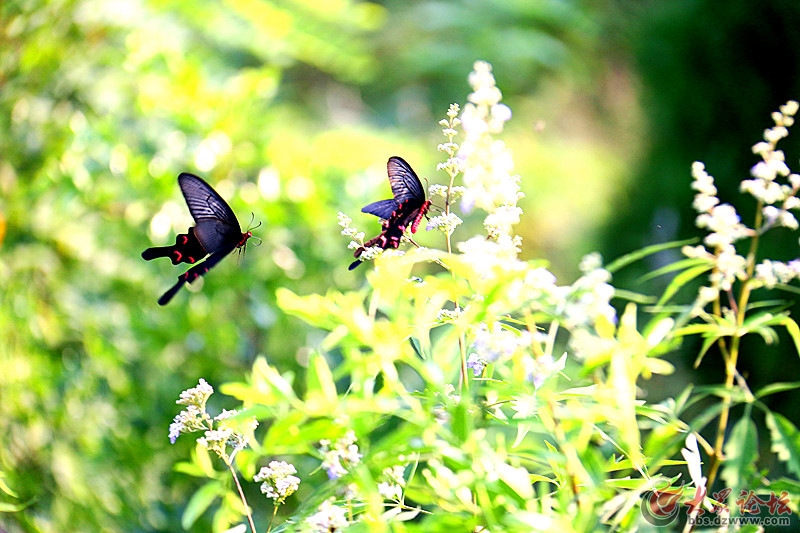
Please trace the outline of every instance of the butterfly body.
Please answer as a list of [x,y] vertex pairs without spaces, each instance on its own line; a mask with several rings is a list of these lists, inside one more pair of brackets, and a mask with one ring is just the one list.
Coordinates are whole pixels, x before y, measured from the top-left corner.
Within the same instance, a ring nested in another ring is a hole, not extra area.
[[251,231],[243,232],[235,215],[230,207],[214,189],[199,177],[188,173],[182,173],[178,178],[178,182],[190,212],[195,222],[195,226],[190,228],[186,234],[179,234],[173,246],[147,248],[141,255],[146,261],[159,257],[170,257],[174,265],[183,262],[193,264],[205,258],[201,263],[197,264],[179,277],[177,283],[158,300],[159,305],[166,305],[185,283],[193,281],[206,273],[226,256],[236,249],[245,247],[248,239],[252,237]]
[[[359,258],[368,247],[377,246],[383,249],[397,249],[406,230],[410,229],[411,233],[415,233],[422,219],[426,215],[431,203],[426,197],[421,182],[409,164],[402,157],[394,156],[387,161],[387,171],[394,198],[374,202],[362,208],[362,212],[375,215],[382,219],[382,230],[379,235],[366,242],[354,252],[354,257]],[[360,265],[362,261],[357,259],[349,267],[350,271]]]

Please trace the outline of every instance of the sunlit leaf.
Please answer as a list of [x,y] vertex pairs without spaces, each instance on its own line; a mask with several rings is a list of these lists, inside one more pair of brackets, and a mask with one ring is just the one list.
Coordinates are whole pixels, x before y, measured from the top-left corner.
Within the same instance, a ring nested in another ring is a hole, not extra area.
[[757,428],[749,416],[744,416],[733,427],[724,448],[725,458],[723,465],[721,475],[727,486],[737,490],[747,485],[748,481],[756,472],[756,462],[759,457]]
[[183,513],[181,523],[184,529],[190,529],[197,520],[214,502],[218,498],[225,492],[222,486],[217,481],[210,481],[198,489],[189,500]]
[[781,415],[770,411],[766,413],[766,421],[767,425],[770,430],[771,440],[771,450],[778,455],[778,458],[785,463],[788,470],[796,475],[800,475],[800,432],[788,419]]

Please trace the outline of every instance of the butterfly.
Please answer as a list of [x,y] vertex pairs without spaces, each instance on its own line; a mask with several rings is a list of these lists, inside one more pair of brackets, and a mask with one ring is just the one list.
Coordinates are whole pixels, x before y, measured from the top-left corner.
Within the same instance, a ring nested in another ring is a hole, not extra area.
[[[416,174],[407,162],[399,156],[392,156],[387,163],[387,172],[394,198],[374,202],[362,208],[362,212],[374,215],[382,219],[382,231],[378,236],[366,242],[354,252],[354,257],[359,258],[368,247],[377,246],[383,249],[398,248],[402,237],[406,229],[410,229],[411,233],[415,233],[423,217],[427,212],[431,203],[426,197],[422,184]],[[349,270],[355,269],[362,261],[358,259],[349,265]]]
[[187,205],[196,225],[190,228],[186,234],[179,234],[174,245],[170,246],[147,248],[141,255],[147,261],[160,257],[169,257],[175,265],[182,262],[193,264],[207,256],[206,260],[192,267],[178,278],[178,282],[158,299],[158,305],[166,305],[175,295],[185,283],[193,281],[205,274],[231,252],[236,249],[243,249],[252,235],[251,231],[243,232],[235,215],[230,207],[220,195],[207,183],[199,177],[188,173],[181,173],[177,179]]

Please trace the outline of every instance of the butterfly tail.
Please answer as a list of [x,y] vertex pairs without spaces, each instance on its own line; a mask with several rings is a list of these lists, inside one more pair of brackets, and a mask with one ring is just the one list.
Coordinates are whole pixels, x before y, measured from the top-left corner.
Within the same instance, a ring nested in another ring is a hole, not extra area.
[[166,246],[164,247],[152,247],[145,250],[141,253],[142,258],[149,261],[156,258],[163,257],[170,257],[175,246]]
[[189,283],[204,275],[227,255],[231,252],[233,248],[228,248],[210,255],[205,261],[192,267],[178,278],[178,282],[174,286],[164,293],[158,301],[159,305],[166,305],[177,293],[184,284]]
[[174,265],[182,262],[192,264],[206,256],[207,252],[201,244],[195,234],[194,228],[190,228],[186,234],[179,234],[174,245],[162,247],[152,247],[145,250],[141,255],[146,260],[150,260],[161,257],[169,257]]
[[183,275],[176,284],[171,288],[167,291],[159,298],[158,303],[161,306],[163,306],[170,302],[171,300],[177,293],[186,282]]

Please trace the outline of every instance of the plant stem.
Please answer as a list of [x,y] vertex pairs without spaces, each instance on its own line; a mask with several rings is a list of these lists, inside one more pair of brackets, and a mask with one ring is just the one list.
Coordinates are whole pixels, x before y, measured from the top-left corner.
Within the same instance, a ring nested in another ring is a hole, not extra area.
[[237,490],[244,506],[245,511],[252,533],[257,533],[252,517],[252,513],[248,504],[234,467],[232,460],[228,461],[225,461],[230,470],[237,488]]
[[273,513],[268,526],[267,533],[270,533],[273,523],[277,513],[278,508],[278,504],[276,502],[274,505]]
[[[726,345],[721,338],[720,345],[725,365],[725,389],[730,393],[723,398],[723,406],[720,414],[714,446],[708,476],[707,486],[712,487],[718,473],[720,465],[724,459],[723,450],[726,432],[730,414],[732,391],[737,373],[737,367],[741,335],[735,334],[731,338],[730,349],[726,350]],[[736,332],[740,331],[743,325],[751,291],[751,281],[755,268],[755,263],[760,233],[759,230],[763,223],[762,212],[763,203],[759,201],[756,210],[756,215],[754,225],[755,230],[746,259],[746,270],[747,278],[742,282],[741,293],[737,303],[736,316]],[[718,316],[722,316],[719,306],[719,299],[716,300],[714,312]]]

